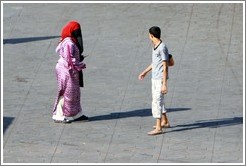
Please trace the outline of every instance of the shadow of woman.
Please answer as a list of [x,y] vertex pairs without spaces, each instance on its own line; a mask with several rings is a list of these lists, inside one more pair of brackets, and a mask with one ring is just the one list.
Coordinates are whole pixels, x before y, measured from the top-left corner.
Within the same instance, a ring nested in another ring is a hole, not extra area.
[[[95,121],[110,120],[124,118],[137,117],[141,117],[152,116],[151,108],[145,108],[147,109],[142,109],[134,110],[123,112],[115,112],[104,115],[101,115],[90,117],[90,121]],[[168,108],[170,109],[166,109],[171,112],[178,111],[184,111],[191,110],[191,108]]]
[[3,135],[9,126],[10,126],[14,119],[13,117],[3,117]]
[[20,38],[4,39],[3,40],[3,44],[16,44],[30,42],[36,41],[45,40],[56,38],[58,38],[61,36],[42,36],[40,37],[32,37]]

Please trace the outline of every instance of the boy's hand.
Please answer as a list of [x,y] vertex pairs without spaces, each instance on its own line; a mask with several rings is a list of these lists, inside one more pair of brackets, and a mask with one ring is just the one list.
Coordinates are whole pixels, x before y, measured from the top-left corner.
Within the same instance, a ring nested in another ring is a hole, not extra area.
[[138,76],[139,80],[143,80],[144,78],[147,74],[149,72],[152,70],[152,64],[150,65]]
[[139,80],[143,80],[146,75],[146,73],[142,72],[144,73],[142,73],[138,76]]
[[168,90],[167,92],[167,87],[164,83],[161,88],[161,93],[163,94],[167,94]]

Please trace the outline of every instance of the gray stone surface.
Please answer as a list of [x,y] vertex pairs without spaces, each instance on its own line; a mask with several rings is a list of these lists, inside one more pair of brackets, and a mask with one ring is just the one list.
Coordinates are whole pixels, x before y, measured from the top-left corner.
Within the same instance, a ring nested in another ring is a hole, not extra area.
[[[155,3],[120,4],[114,3],[79,4],[39,3],[35,4],[13,3],[3,3],[3,51],[2,60],[3,77],[2,115],[3,119],[2,163],[141,163],[244,163],[244,144],[243,69],[244,65],[243,38],[243,3],[163,3],[159,4]],[[90,56],[84,60],[88,68],[84,71],[85,87],[81,89],[81,101],[84,113],[90,117],[90,123],[55,124],[52,120],[52,110],[57,89],[54,69],[58,58],[55,50],[62,26],[71,19],[77,19],[82,25],[85,53]],[[170,69],[170,78],[168,84],[169,92],[166,97],[166,104],[171,125],[162,135],[152,136],[147,135],[155,122],[151,115],[151,89],[150,74],[143,82],[137,79],[139,73],[151,63],[151,46],[148,36],[148,29],[155,24],[162,28],[162,38],[167,44],[170,52],[174,55],[175,66]]]

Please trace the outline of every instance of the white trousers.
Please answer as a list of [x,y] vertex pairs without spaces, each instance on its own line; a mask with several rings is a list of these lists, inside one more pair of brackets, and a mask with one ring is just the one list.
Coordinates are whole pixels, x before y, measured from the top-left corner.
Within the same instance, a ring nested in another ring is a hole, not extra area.
[[65,119],[72,120],[74,120],[82,116],[83,115],[81,110],[81,112],[80,112],[76,115],[72,117],[67,117],[63,115],[63,110],[62,110],[64,103],[64,97],[60,97],[58,103],[55,113],[54,113],[52,118],[55,120],[61,120],[61,121]]
[[162,92],[161,94],[162,80],[160,80],[152,79],[152,114],[154,118],[161,118],[162,114],[162,113],[166,113],[166,110],[164,102],[164,95]]

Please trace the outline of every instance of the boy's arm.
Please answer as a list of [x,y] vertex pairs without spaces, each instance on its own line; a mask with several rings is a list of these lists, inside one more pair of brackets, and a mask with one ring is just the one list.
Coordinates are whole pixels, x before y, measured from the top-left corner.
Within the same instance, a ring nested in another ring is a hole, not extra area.
[[152,69],[152,64],[151,64],[139,75],[138,79],[139,77],[139,80],[143,80],[147,73],[151,71]]
[[167,61],[163,61],[162,63],[163,67],[163,76],[162,85],[161,92],[164,94],[168,93],[167,92]]

